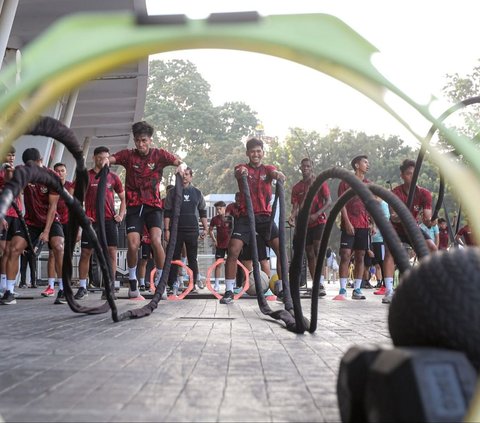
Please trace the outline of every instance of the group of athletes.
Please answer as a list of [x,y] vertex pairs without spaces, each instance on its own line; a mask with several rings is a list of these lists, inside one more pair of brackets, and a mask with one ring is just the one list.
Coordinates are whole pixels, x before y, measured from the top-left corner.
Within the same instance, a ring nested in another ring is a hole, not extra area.
[[[105,205],[105,223],[109,259],[115,276],[118,239],[118,224],[125,219],[126,227],[129,298],[141,298],[141,291],[145,289],[143,274],[139,284],[137,270],[139,251],[143,239],[148,238],[155,267],[154,285],[158,285],[164,269],[165,255],[162,238],[168,241],[170,228],[172,195],[167,198],[168,209],[164,216],[164,203],[160,195],[160,187],[165,166],[174,166],[184,181],[182,210],[187,210],[188,224],[198,239],[198,215],[204,227],[202,238],[209,232],[216,245],[216,258],[225,258],[225,292],[219,302],[226,305],[233,302],[237,276],[237,259],[244,258],[250,242],[251,229],[242,179],[246,176],[255,218],[255,229],[259,245],[267,245],[279,256],[278,227],[271,220],[272,180],[284,181],[286,176],[274,166],[264,164],[264,147],[261,139],[251,138],[246,143],[247,162],[235,166],[234,173],[239,188],[235,203],[226,207],[224,203],[215,204],[217,212],[208,229],[203,198],[191,184],[192,171],[175,155],[153,145],[154,128],[148,122],[142,121],[131,125],[135,148],[110,154],[108,147],[96,147],[93,156],[93,168],[88,171],[89,180],[84,203],[85,212],[96,231],[98,227],[96,203],[98,182],[97,175],[104,166],[120,165],[125,168],[125,187],[114,172],[108,172]],[[28,235],[34,246],[49,245],[48,287],[40,294],[44,296],[56,296],[55,304],[66,303],[63,290],[62,269],[65,225],[68,221],[68,209],[58,194],[47,186],[34,182],[27,185],[23,191],[23,203],[19,198],[15,199],[17,207],[10,207],[2,223],[0,274],[1,305],[16,304],[14,289],[21,256],[34,254],[28,247]],[[342,210],[339,277],[341,289],[335,299],[346,299],[348,269],[352,253],[355,261],[355,278],[352,299],[366,299],[361,290],[365,252],[370,249],[372,222],[362,201],[356,196]],[[316,259],[328,209],[332,202],[329,188],[326,181],[318,191],[310,211],[306,244],[306,253],[309,270],[313,278]],[[292,211],[288,221],[293,228],[308,190],[315,179],[311,159],[302,159],[300,166],[302,178],[292,189]],[[429,190],[416,186],[411,214],[429,228],[436,223],[432,219],[432,197]],[[81,253],[79,265],[79,288],[74,297],[80,301],[88,295],[87,284],[89,266],[93,243],[84,231],[81,236]],[[405,160],[399,168],[403,184],[392,190],[402,201],[406,202],[415,165],[415,161]],[[382,302],[390,303],[393,293],[393,258],[386,248],[383,263],[385,293]],[[366,178],[369,167],[368,156],[358,155],[351,162],[355,176],[365,183],[371,182]],[[14,175],[15,151],[12,147],[0,172],[0,189]],[[24,165],[44,167],[43,160],[37,148],[28,148],[21,154]],[[65,164],[58,163],[52,167],[66,189],[72,193],[74,184],[65,180],[67,172]],[[390,219],[403,242],[409,242],[396,215],[390,212]],[[183,245],[193,237],[181,235],[173,258],[179,259]],[[20,209],[28,229],[27,234],[15,209]],[[338,189],[339,196],[350,187],[342,181]],[[320,296],[326,295],[323,274],[320,281]],[[268,262],[266,254],[259,254],[260,263]],[[115,210],[115,194],[120,200],[119,211]],[[278,265],[277,272],[281,287],[282,269]],[[426,235],[426,240],[433,251],[436,247]],[[175,277],[171,277],[169,287],[173,287]],[[218,273],[214,287],[218,290]],[[195,261],[196,255],[187,258]],[[170,272],[176,275],[177,268]],[[58,282],[58,293],[54,290]]]

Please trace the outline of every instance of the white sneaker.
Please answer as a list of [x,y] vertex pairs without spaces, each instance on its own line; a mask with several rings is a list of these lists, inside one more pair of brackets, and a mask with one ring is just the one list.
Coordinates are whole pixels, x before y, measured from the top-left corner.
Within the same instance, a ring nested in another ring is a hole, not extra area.
[[220,284],[218,283],[217,283],[214,285],[214,289],[217,293],[220,289]]
[[382,303],[385,304],[390,304],[392,300],[394,292],[392,291],[394,290],[387,290],[383,298],[382,299]]
[[133,292],[129,287],[128,296],[130,298],[136,298],[140,296],[140,293],[138,289],[137,290],[133,290]]
[[197,285],[199,289],[204,289],[205,287],[205,282],[204,284],[203,280],[200,279],[197,281]]

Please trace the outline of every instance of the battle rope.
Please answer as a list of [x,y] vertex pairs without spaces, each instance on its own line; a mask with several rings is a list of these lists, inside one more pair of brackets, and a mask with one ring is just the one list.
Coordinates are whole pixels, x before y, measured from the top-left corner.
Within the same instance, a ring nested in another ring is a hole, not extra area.
[[178,224],[183,195],[183,184],[182,177],[178,174],[176,174],[173,209],[173,215],[171,220],[170,237],[167,247],[164,267],[163,272],[153,297],[151,301],[143,307],[127,311],[118,316],[118,321],[127,319],[140,318],[148,316],[156,309],[165,289],[171,267],[177,236]]
[[[255,221],[255,217],[252,204],[251,195],[248,184],[246,175],[242,175],[241,181],[246,203],[250,230],[250,245],[253,267],[253,272],[257,297],[257,301],[261,312],[277,320],[281,320],[285,323],[288,330],[295,332],[295,321],[290,312],[286,310],[279,310],[273,311],[268,304],[263,293],[260,280],[260,271],[256,238]],[[281,263],[282,269],[282,276],[287,273],[287,265]],[[287,280],[287,290],[288,288],[288,278]],[[279,260],[283,260],[281,256]]]
[[[427,147],[430,143],[433,136],[438,129],[436,125],[432,125],[427,135],[422,143],[416,162],[416,164],[412,178],[411,187],[407,200],[407,207],[411,209],[421,166],[427,151]],[[443,122],[448,117],[455,112],[470,105],[480,103],[480,96],[476,96],[464,100],[457,103],[448,109],[437,119],[439,122]],[[432,220],[436,219],[443,202],[445,188],[445,184],[443,176],[440,171],[440,180],[439,195],[432,214]],[[451,227],[448,215],[449,214],[445,213],[445,218],[450,229]]]
[[[324,259],[331,231],[335,222],[336,217],[343,207],[353,196],[358,195],[383,234],[387,244],[401,272],[407,270],[410,266],[409,258],[401,243],[397,234],[385,216],[379,204],[370,191],[373,184],[365,184],[349,172],[341,168],[332,168],[319,174],[307,193],[304,203],[299,212],[293,243],[293,256],[290,268],[290,281],[298,334],[304,332],[299,290],[301,266],[303,259],[307,228],[310,209],[317,192],[325,181],[330,178],[340,178],[350,185],[351,189],[338,199],[328,217],[323,233],[317,260],[312,291],[312,300],[311,321],[309,331],[314,333],[317,324],[318,302],[319,282]],[[412,239],[412,243],[420,256],[425,256],[428,252],[423,238],[412,215],[400,200],[386,190],[375,186],[376,193],[390,203],[405,226],[408,236]]]

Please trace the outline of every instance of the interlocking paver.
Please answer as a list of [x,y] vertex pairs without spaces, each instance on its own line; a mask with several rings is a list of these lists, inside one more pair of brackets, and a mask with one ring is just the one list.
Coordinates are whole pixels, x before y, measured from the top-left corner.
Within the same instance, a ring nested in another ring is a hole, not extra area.
[[[67,306],[53,305],[52,298],[39,298],[39,290],[28,290],[35,300],[18,300],[17,305],[0,307],[0,314],[4,329],[0,345],[0,414],[6,422],[23,421],[212,421],[313,421],[339,421],[336,393],[336,381],[339,362],[345,351],[354,344],[391,344],[387,326],[387,307],[369,290],[366,301],[331,301],[338,287],[329,284],[327,297],[319,301],[318,330],[313,334],[298,335],[287,331],[282,323],[262,314],[255,300],[239,300],[227,307],[212,299],[199,299],[176,302],[161,302],[157,310],[147,318],[114,323],[109,314],[90,316],[73,314]],[[120,312],[144,304],[126,300],[117,300]],[[310,299],[303,299],[302,304],[304,314],[310,319]],[[100,294],[90,294],[86,302],[91,305],[100,303]],[[269,304],[275,309],[282,305],[274,302]]]

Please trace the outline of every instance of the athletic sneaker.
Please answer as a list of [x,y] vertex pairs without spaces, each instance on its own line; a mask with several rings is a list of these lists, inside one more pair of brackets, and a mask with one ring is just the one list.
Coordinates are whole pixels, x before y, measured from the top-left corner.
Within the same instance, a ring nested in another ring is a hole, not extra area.
[[322,284],[320,284],[319,289],[319,297],[322,297],[327,295],[325,288]]
[[220,301],[221,304],[228,304],[233,303],[234,299],[234,295],[232,291],[228,290],[229,291],[226,291]]
[[217,293],[220,289],[220,285],[221,284],[217,283],[215,284],[214,285],[214,289]]
[[234,288],[233,293],[235,294],[239,294],[241,292],[242,288]]
[[346,300],[347,298],[347,292],[345,288],[340,288],[339,293],[338,295],[333,298],[333,300]]
[[41,295],[45,297],[50,297],[55,295],[55,290],[49,286],[45,289],[45,290],[41,292]]
[[21,282],[18,287],[20,288],[18,289],[23,289],[27,288],[27,286],[26,282]]
[[4,294],[0,300],[0,304],[5,305],[7,305],[16,304],[16,300],[15,296],[11,292],[7,290]]
[[384,286],[383,286],[378,289],[379,290],[374,291],[374,295],[385,295],[386,291],[386,287]]
[[67,303],[64,292],[63,290],[59,290],[56,298],[54,302],[54,304],[67,304]]
[[140,285],[139,289],[141,292],[145,292],[146,290],[145,285]]
[[200,279],[197,281],[197,285],[199,289],[204,289],[205,287],[205,282],[204,284],[203,280]]
[[354,289],[352,293],[352,299],[363,300],[367,299],[366,298],[361,291],[361,289],[357,288],[358,289]]
[[84,299],[88,296],[88,292],[86,288],[82,287],[80,287],[77,292],[74,296],[75,301],[76,300],[80,300]]
[[129,286],[128,297],[131,298],[136,298],[140,296],[140,294],[138,288],[138,283],[136,279],[132,279],[134,280],[129,280]]
[[382,303],[385,304],[390,304],[392,300],[393,296],[393,290],[390,290],[386,292],[384,297],[382,299]]

